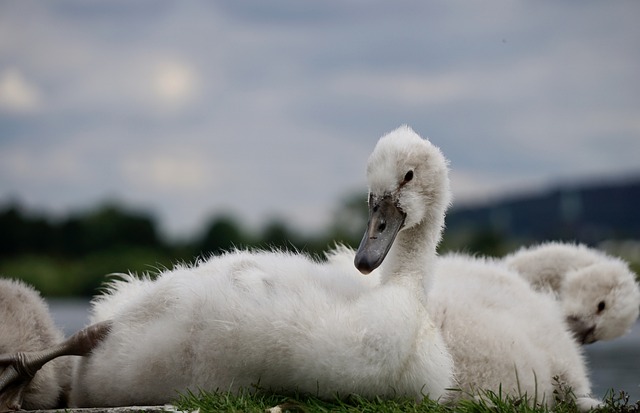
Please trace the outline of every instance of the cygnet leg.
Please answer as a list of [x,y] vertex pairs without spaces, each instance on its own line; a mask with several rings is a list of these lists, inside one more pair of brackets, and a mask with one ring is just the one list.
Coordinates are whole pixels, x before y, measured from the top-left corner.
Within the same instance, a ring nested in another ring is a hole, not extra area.
[[63,342],[49,349],[29,352],[20,352],[0,355],[0,412],[19,410],[22,404],[24,391],[40,368],[50,361],[58,357],[71,355],[82,356],[88,355],[109,333],[111,326],[111,321],[104,321],[87,327],[79,331]]

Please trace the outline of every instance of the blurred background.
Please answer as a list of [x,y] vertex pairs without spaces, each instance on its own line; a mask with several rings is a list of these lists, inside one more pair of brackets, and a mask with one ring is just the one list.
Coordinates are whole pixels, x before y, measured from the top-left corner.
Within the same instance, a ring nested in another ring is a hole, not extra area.
[[[23,278],[48,296],[61,323],[70,332],[86,323],[87,301],[110,273],[151,272],[237,246],[296,248],[317,256],[337,241],[356,246],[366,221],[365,161],[380,136],[406,122],[442,149],[451,162],[454,201],[441,249],[500,256],[524,245],[551,239],[583,242],[626,258],[637,273],[640,268],[640,47],[640,2],[470,3],[453,1],[416,2],[340,1],[110,1],[106,2],[9,0],[0,2],[0,276]],[[607,386],[625,390],[640,399],[637,374],[640,369],[640,333],[637,325],[631,335],[617,343],[591,346],[589,352],[600,397]],[[596,355],[611,356],[613,344],[636,351],[615,349],[621,369],[610,370],[617,362]]]

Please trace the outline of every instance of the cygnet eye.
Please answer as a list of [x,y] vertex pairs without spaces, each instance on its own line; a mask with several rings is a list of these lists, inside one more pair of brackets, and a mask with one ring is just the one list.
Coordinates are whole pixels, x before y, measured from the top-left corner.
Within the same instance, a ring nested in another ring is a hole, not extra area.
[[414,174],[413,170],[410,170],[405,174],[403,183],[406,183],[412,180],[414,175]]
[[606,305],[604,301],[600,301],[598,304],[597,308],[597,312],[600,313],[605,310]]

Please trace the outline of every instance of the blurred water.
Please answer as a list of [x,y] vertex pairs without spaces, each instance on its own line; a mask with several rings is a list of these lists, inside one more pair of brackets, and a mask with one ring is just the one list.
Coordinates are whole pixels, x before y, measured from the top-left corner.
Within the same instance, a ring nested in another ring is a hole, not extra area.
[[585,346],[586,353],[592,380],[594,394],[602,397],[611,388],[617,391],[623,390],[629,394],[632,401],[640,401],[640,320],[634,326],[629,334],[615,340],[599,342]]
[[[640,321],[634,325],[631,332],[625,336],[616,340],[595,343],[585,347],[593,388],[594,395],[602,398],[611,387],[617,391],[623,390],[629,394],[632,401],[640,400]],[[89,305],[87,300],[48,300],[54,318],[58,326],[62,328],[67,336],[82,328],[88,323]]]
[[58,327],[62,329],[64,333],[67,337],[79,330],[88,324],[90,303],[88,299],[54,299],[48,298],[47,302],[49,306],[55,322]]

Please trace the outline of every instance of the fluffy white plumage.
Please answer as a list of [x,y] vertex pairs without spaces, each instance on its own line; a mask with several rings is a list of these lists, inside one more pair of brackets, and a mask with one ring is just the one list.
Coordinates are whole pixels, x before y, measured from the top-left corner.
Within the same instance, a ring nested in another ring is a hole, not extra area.
[[[461,254],[448,254],[438,258],[427,302],[429,315],[441,331],[454,360],[456,383],[453,387],[458,390],[449,392],[444,399],[453,402],[466,398],[481,397],[487,390],[515,396],[527,394],[528,401],[554,405],[554,391],[561,385],[572,387],[579,409],[585,412],[601,402],[591,397],[590,382],[581,349],[569,333],[559,304],[549,295],[533,291],[526,281],[499,261]],[[339,246],[327,253],[328,261],[335,265],[347,266],[354,256],[354,251],[347,247]]]
[[[380,139],[369,161],[367,172],[372,196],[390,194],[407,215],[404,228],[399,232],[382,270],[382,283],[374,287],[351,267],[314,262],[305,256],[278,252],[257,252],[237,251],[211,258],[193,267],[182,266],[162,273],[154,280],[129,277],[113,283],[106,294],[94,301],[92,321],[113,320],[112,330],[91,356],[79,360],[75,370],[71,399],[72,405],[85,406],[166,403],[179,391],[203,389],[236,390],[254,385],[279,391],[302,391],[325,397],[355,393],[367,397],[441,397],[452,384],[452,361],[438,329],[434,327],[426,311],[424,281],[430,275],[422,269],[431,267],[449,201],[449,189],[446,163],[439,150],[407,127],[401,127]],[[415,178],[405,183],[408,170]]]
[[608,340],[624,335],[638,318],[640,307],[640,290],[635,275],[623,260],[584,245],[551,242],[521,249],[505,257],[504,262],[509,268],[518,272],[535,290],[549,293],[559,301],[562,307],[568,324],[578,341],[585,344],[601,340]]
[[560,383],[572,389],[579,407],[583,412],[598,405],[599,401],[590,396],[591,388],[580,346],[573,340],[564,323],[561,309],[550,296],[533,291],[525,281],[507,269],[501,262],[459,254],[451,254],[439,258],[433,287],[428,297],[429,314],[440,329],[454,358],[456,377],[461,392],[454,392],[450,394],[454,400],[480,394],[485,390],[518,396],[526,394],[530,402],[534,400],[550,405],[554,404],[554,391]]
[[[47,305],[36,290],[20,281],[8,279],[0,279],[0,319],[2,323],[0,330],[0,354],[22,351],[33,351],[45,349],[59,343],[63,340],[63,333],[55,326]],[[70,368],[67,358],[61,358],[46,364],[42,369],[38,371],[33,379],[24,389],[24,398],[21,408],[27,410],[43,409],[56,407],[68,388],[70,381]],[[9,390],[0,396],[0,410],[8,407],[3,405],[14,397],[13,393]],[[4,368],[0,364],[0,373]]]

